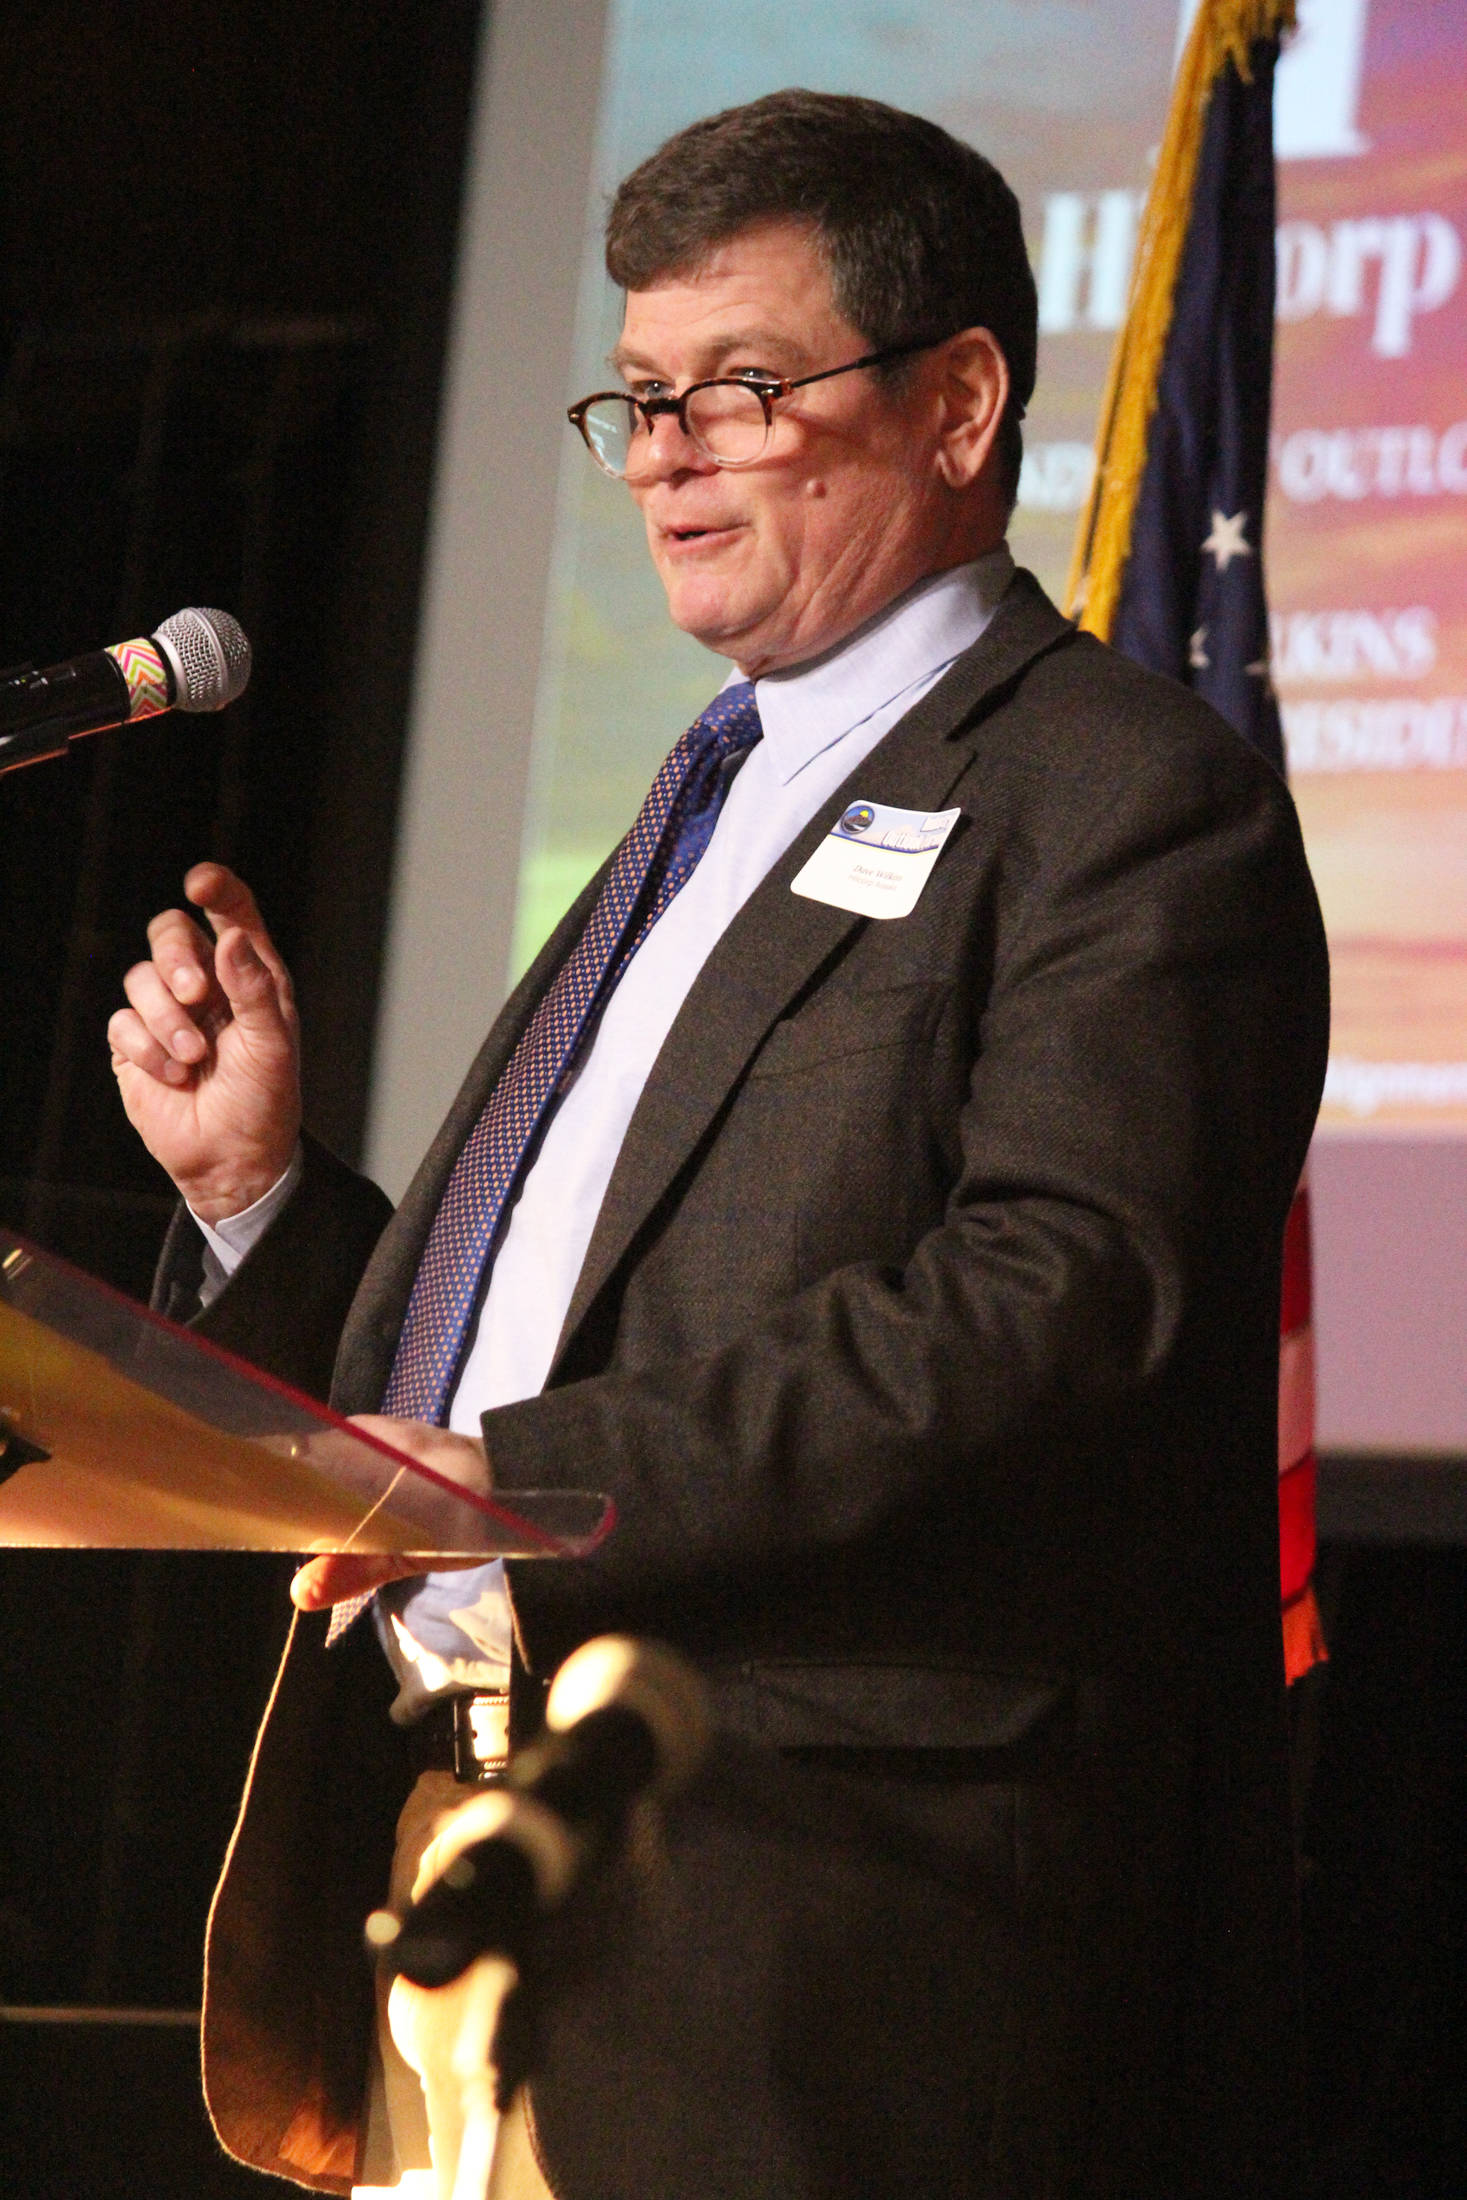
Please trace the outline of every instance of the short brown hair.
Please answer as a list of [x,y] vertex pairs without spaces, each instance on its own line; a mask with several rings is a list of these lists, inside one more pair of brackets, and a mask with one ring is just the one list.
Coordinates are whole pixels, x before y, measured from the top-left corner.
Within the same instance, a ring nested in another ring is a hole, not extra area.
[[998,445],[1006,492],[1012,502],[1022,453],[1020,422],[1034,386],[1038,307],[1015,195],[991,162],[927,119],[863,98],[789,89],[708,117],[675,134],[625,179],[613,198],[607,225],[606,264],[611,278],[626,290],[642,290],[699,265],[716,247],[759,221],[791,219],[809,223],[828,269],[836,307],[875,350],[986,326],[1005,354],[1012,386]]

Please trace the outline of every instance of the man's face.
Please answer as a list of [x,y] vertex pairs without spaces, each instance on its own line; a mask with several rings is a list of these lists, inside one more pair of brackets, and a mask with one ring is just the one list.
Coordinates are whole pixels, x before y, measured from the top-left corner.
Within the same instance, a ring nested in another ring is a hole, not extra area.
[[[919,355],[895,393],[869,369],[816,384],[775,403],[773,434],[762,458],[746,469],[720,469],[680,432],[676,419],[661,416],[630,486],[644,518],[651,550],[675,623],[752,676],[807,660],[834,646],[922,576],[977,553],[955,531],[954,498],[940,477],[936,452],[940,413],[932,355]],[[714,251],[697,271],[628,295],[615,362],[634,394],[678,394],[694,381],[755,371],[793,379],[858,358],[873,347],[839,312],[809,233],[794,222],[751,227]]]

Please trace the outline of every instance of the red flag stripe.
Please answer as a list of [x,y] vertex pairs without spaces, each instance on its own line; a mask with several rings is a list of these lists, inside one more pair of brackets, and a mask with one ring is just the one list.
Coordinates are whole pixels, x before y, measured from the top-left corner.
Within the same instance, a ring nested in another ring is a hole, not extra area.
[[1303,1594],[1310,1584],[1316,1553],[1315,1515],[1316,1463],[1312,1450],[1279,1480],[1280,1560],[1281,1601],[1286,1607]]
[[1311,1586],[1317,1555],[1316,1516],[1317,1464],[1313,1444],[1315,1406],[1312,1319],[1312,1249],[1307,1179],[1302,1177],[1286,1222],[1283,1252],[1280,1322],[1279,1457],[1278,1486],[1280,1581],[1286,1678],[1291,1685],[1328,1655]]
[[1307,1327],[1281,1339],[1279,1355],[1278,1466],[1282,1476],[1313,1446],[1315,1407],[1313,1343],[1312,1329]]
[[1284,1238],[1282,1275],[1281,1334],[1301,1329],[1311,1319],[1311,1232],[1307,1180],[1301,1180],[1288,1216]]

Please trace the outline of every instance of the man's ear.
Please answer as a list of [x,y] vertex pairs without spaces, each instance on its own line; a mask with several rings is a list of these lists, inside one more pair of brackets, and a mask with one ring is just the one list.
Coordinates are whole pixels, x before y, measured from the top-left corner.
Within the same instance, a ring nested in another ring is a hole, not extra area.
[[938,354],[942,415],[936,459],[943,482],[953,490],[971,488],[990,461],[1009,394],[1010,380],[1006,359],[995,337],[986,328],[972,328],[950,338]]

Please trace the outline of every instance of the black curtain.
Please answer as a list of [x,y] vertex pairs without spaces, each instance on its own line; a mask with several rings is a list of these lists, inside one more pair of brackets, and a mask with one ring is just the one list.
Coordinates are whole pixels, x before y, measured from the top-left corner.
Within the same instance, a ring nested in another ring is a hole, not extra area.
[[[183,604],[219,605],[239,616],[256,649],[250,693],[222,717],[173,717],[82,744],[68,759],[0,777],[0,1220],[131,1293],[144,1294],[172,1196],[124,1122],[108,1066],[104,1028],[153,911],[179,900],[184,869],[211,854],[249,877],[299,981],[311,1122],[350,1159],[362,1127],[480,8],[476,0],[91,0],[8,9],[0,93],[0,663],[49,662],[146,631]],[[0,1553],[0,2002],[194,2005],[203,1919],[286,1609],[281,1568],[268,1560]],[[11,2104],[25,2123],[20,2182],[0,2163],[5,2190],[42,2190],[36,2130],[53,2150],[83,2143],[28,2081]],[[59,2189],[103,2191],[76,2156]]]

